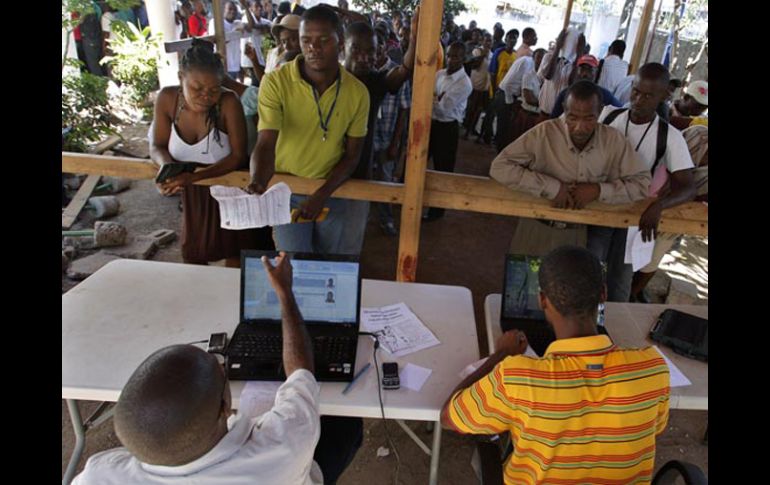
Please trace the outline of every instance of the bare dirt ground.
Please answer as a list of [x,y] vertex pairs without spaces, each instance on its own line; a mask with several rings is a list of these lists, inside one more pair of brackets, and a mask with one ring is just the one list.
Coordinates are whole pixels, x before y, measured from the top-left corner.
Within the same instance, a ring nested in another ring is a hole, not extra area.
[[[481,355],[486,355],[486,337],[484,327],[483,302],[486,294],[500,292],[502,280],[502,260],[515,227],[516,218],[449,210],[444,219],[422,225],[417,280],[423,282],[466,286],[472,290]],[[134,181],[131,189],[118,195],[121,205],[121,213],[111,219],[125,224],[131,235],[139,235],[163,228],[180,231],[180,215],[177,197],[166,198],[158,194],[151,181]],[[663,301],[672,277],[696,284],[700,303],[708,303],[708,242],[706,238],[686,237],[678,249],[669,254],[648,288],[654,302]],[[708,447],[702,440],[708,417],[708,412],[672,410],[668,430],[658,438],[656,463],[657,467],[672,459],[686,460],[699,465],[708,475]],[[393,483],[396,461],[394,454],[379,459],[376,454],[378,447],[387,445],[383,421],[366,419],[365,424],[365,440],[353,462],[340,479],[340,485],[384,485]],[[366,278],[394,280],[398,239],[382,234],[372,210],[362,254],[362,275]],[[470,464],[474,439],[445,431],[442,437],[439,484],[469,484],[478,483]],[[400,456],[399,484],[427,483],[430,460],[393,421],[387,425]],[[457,172],[486,176],[494,153],[492,148],[461,140],[458,156]],[[88,456],[119,445],[110,420],[88,431],[85,451],[78,468],[82,469]],[[146,156],[146,125],[138,125],[123,131],[128,143],[115,149],[141,157]],[[62,474],[65,469],[74,444],[74,438],[65,402],[62,400]],[[156,253],[152,260],[181,262],[178,240]],[[423,422],[406,422],[428,445],[432,437]],[[93,227],[93,219],[86,212],[72,229]],[[80,403],[81,414],[86,417],[96,408],[97,402]],[[78,283],[62,276],[63,294]]]

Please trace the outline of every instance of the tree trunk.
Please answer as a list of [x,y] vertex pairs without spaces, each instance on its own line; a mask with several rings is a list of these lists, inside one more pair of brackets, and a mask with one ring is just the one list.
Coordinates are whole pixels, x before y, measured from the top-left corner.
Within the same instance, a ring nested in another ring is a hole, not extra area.
[[692,61],[688,63],[685,67],[686,76],[685,77],[685,84],[689,84],[690,79],[692,75],[692,72],[695,67],[701,60],[705,52],[707,57],[708,41],[708,29],[706,32],[706,37],[698,53]]

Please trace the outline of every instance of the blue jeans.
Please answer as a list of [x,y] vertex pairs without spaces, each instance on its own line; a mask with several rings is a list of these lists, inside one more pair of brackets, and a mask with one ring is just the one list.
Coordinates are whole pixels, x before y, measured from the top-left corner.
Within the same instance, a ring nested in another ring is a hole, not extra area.
[[[396,160],[388,160],[385,149],[374,153],[374,159],[375,163],[374,172],[375,180],[389,182],[397,182],[394,175],[396,163]],[[374,203],[379,217],[379,222],[383,224],[389,222],[393,223],[393,218],[392,205],[388,203]]]
[[[365,227],[365,218],[363,224],[364,230],[357,227],[358,219],[351,219],[350,202],[359,202],[345,199],[329,198],[324,206],[330,208],[326,220],[319,222],[295,223],[275,226],[273,233],[276,250],[280,251],[328,254],[351,254],[356,255],[360,253]],[[292,194],[290,203],[291,209],[299,208],[300,204],[309,196],[304,195]],[[368,217],[368,202],[364,201],[366,205],[366,214]],[[359,220],[362,215],[358,214]]]
[[607,264],[607,301],[614,302],[629,302],[633,273],[632,266],[624,263],[627,228],[617,228],[588,225],[586,247],[596,257]]

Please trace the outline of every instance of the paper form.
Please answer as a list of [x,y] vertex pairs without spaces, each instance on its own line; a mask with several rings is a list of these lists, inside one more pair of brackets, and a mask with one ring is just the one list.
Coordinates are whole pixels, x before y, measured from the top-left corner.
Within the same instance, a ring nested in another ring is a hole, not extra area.
[[239,230],[286,224],[291,223],[290,206],[291,189],[285,183],[281,182],[272,186],[263,195],[250,194],[238,188],[218,185],[210,187],[210,193],[218,202],[220,213],[220,224],[223,229]]
[[670,376],[670,383],[669,387],[679,387],[688,386],[692,384],[691,382],[681,371],[657,346],[653,346],[661,355],[666,362],[669,368]]
[[377,334],[381,346],[394,356],[403,356],[441,343],[435,336],[403,302],[398,304],[377,308],[361,308],[361,326],[367,331]]
[[632,265],[633,271],[637,271],[651,262],[655,241],[642,242],[642,234],[638,226],[631,226],[628,228],[624,263]]

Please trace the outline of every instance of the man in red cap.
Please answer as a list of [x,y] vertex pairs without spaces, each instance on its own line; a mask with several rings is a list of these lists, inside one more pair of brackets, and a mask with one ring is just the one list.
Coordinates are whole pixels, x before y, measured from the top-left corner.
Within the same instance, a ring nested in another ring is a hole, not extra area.
[[[587,80],[593,82],[596,77],[599,62],[597,58],[591,55],[584,55],[577,60],[576,67],[576,71],[573,73],[575,78],[573,82],[580,80]],[[551,118],[556,118],[562,115],[564,108],[564,102],[567,92],[567,88],[559,93],[555,103],[551,114]],[[617,107],[622,107],[622,103],[615,98],[609,90],[599,86],[602,93],[602,101],[605,106],[610,105]]]

